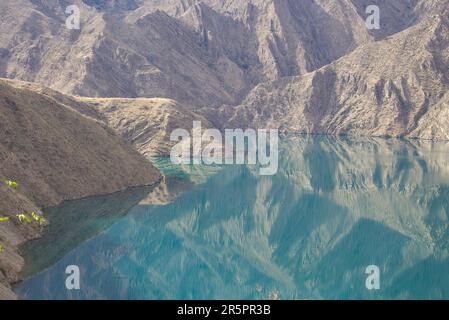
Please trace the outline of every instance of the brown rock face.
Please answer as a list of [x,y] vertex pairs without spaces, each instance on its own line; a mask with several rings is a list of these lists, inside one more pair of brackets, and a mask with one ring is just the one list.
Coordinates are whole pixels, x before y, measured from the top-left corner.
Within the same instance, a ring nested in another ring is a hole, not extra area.
[[[269,126],[305,132],[403,136],[444,139],[447,135],[447,126],[444,122],[445,104],[440,101],[446,92],[446,47],[445,22],[432,19],[432,14],[439,13],[444,21],[448,1],[398,0],[324,0],[308,1],[286,0],[254,0],[246,1],[218,0],[191,1],[185,0],[98,1],[94,0],[74,1],[81,9],[82,30],[68,30],[65,26],[64,4],[47,1],[18,0],[0,3],[0,76],[39,82],[62,92],[93,97],[153,97],[173,99],[188,109],[199,110],[218,126]],[[133,125],[133,121],[120,121],[143,113],[129,106],[124,111],[109,113],[112,126],[128,136],[131,131],[123,123]],[[372,4],[380,6],[381,30],[368,30],[365,24],[366,7]],[[143,147],[145,155],[159,148],[154,143],[149,147]]]
[[370,32],[365,25],[365,8],[369,1],[355,0],[330,0],[308,1],[286,0],[252,0],[248,1],[216,0],[193,1],[183,0],[111,1],[79,0],[73,2],[81,8],[81,30],[68,30],[65,26],[65,4],[52,1],[3,1],[0,5],[0,76],[37,82],[66,93],[95,97],[160,97],[173,99],[188,107],[215,107],[225,104],[238,104],[251,88],[262,82],[276,80],[286,76],[298,76],[315,70],[349,53],[362,44],[399,32],[434,12],[438,12],[447,1],[399,0],[390,1],[374,0],[368,3],[380,5],[382,16],[382,30]]
[[148,158],[156,156],[169,156],[171,149],[177,142],[170,141],[170,134],[177,128],[188,130],[192,129],[193,121],[200,121],[203,128],[211,128],[212,124],[203,117],[196,114],[181,106],[173,100],[160,98],[153,98],[149,99],[143,98],[135,99],[113,98],[76,98],[76,100],[90,105],[92,110],[98,111],[104,119],[105,123],[112,128],[127,142],[135,147],[140,153]]
[[[94,195],[112,193],[131,187],[156,184],[161,178],[160,173],[143,157],[128,145],[110,129],[94,119],[84,116],[71,107],[60,103],[49,96],[32,90],[33,86],[11,81],[0,80],[0,213],[0,217],[9,217],[10,221],[0,222],[0,242],[4,248],[4,252],[0,253],[0,284],[18,280],[17,273],[21,268],[23,262],[16,252],[16,245],[40,235],[43,227],[36,223],[21,224],[14,216],[23,213],[30,215],[33,211],[40,214],[39,208],[57,205],[64,200],[81,198]],[[4,183],[6,179],[19,182],[19,186],[15,188],[7,187]],[[5,288],[0,288],[0,292],[6,292]]]
[[442,139],[447,139],[449,130],[446,114],[448,84],[449,44],[449,24],[446,15],[430,17],[417,25],[384,40],[367,44],[335,62],[304,76],[287,78],[281,80],[260,85],[251,92],[240,107],[222,107],[221,120],[231,126],[279,127],[288,131],[298,131],[308,133],[342,134],[399,137],[403,136]]
[[15,87],[13,83],[2,81],[0,98],[2,102],[1,115],[1,146],[4,156],[1,170],[3,174],[7,173],[13,178],[22,182],[23,189],[31,191],[25,195],[39,206],[52,206],[65,199],[82,198],[93,194],[110,193],[132,186],[137,186],[154,183],[160,177],[158,171],[133,149],[127,145],[110,129],[98,122],[81,115],[73,109],[32,91]]

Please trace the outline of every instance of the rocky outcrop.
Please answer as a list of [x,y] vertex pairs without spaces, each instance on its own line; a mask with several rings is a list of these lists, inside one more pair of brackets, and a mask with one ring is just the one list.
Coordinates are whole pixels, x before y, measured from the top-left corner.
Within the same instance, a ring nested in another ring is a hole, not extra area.
[[[32,212],[41,215],[40,208],[57,205],[65,200],[82,198],[94,195],[113,193],[133,186],[154,185],[161,179],[160,173],[142,156],[102,123],[79,113],[74,108],[61,103],[47,95],[31,90],[33,86],[8,80],[0,80],[0,205],[0,216],[11,220],[0,222],[0,242],[3,249],[0,253],[0,297],[11,297],[11,292],[7,290],[8,283],[18,281],[18,272],[23,265],[23,261],[17,253],[17,246],[24,241],[40,236],[44,227],[35,221],[21,224],[15,215],[24,213],[30,216]],[[18,181],[18,188],[6,186],[4,180]]]

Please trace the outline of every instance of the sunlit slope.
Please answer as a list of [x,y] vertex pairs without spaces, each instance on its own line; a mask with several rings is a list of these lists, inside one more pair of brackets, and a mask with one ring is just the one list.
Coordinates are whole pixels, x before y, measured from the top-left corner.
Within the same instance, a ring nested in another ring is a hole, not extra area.
[[317,134],[340,134],[358,136],[382,136],[407,137],[448,140],[449,127],[446,122],[447,104],[449,52],[449,25],[447,12],[432,17],[402,32],[381,41],[364,45],[338,60],[318,70],[299,77],[292,77],[259,85],[251,92],[240,106],[235,107],[223,106],[221,115],[211,110],[211,118],[215,117],[226,126],[241,127],[279,127],[287,131]]

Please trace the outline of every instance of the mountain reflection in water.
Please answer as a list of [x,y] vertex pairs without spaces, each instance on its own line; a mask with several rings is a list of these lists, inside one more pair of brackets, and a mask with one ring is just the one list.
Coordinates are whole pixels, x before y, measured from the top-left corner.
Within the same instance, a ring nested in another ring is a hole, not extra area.
[[[16,292],[24,299],[261,299],[270,298],[293,299],[371,299],[412,298],[436,299],[449,298],[448,222],[449,214],[449,144],[396,140],[294,136],[283,139],[280,147],[279,172],[274,176],[259,176],[257,168],[252,166],[225,166],[221,168],[196,167],[196,172],[202,172],[200,182],[187,179],[195,172],[180,170],[165,171],[168,175],[189,182],[173,197],[149,196],[131,209],[128,215],[121,215],[126,199],[109,203],[100,218],[111,223],[96,236],[78,238],[79,230],[58,233],[53,232],[50,241],[44,237],[25,246],[22,250],[29,256],[27,268],[33,276],[16,287]],[[68,291],[65,287],[65,268],[69,265],[79,265],[81,272],[81,291]],[[365,268],[376,264],[381,270],[381,290],[367,291]],[[70,219],[75,224],[86,219],[83,201],[70,203]],[[52,211],[52,216],[68,214],[65,205]],[[145,197],[130,194],[128,204]],[[58,245],[69,240],[73,245],[61,250]],[[94,197],[91,208],[97,207]]]

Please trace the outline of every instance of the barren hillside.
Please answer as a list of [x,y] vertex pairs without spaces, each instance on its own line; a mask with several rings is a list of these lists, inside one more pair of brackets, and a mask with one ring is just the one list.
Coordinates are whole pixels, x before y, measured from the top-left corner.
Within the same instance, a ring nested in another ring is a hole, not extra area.
[[[449,50],[449,29],[448,16],[443,14],[434,16],[406,30],[381,41],[364,45],[357,49],[352,53],[327,66],[302,76],[285,78],[277,81],[261,84],[250,93],[242,105],[235,107],[224,106],[216,121],[229,126],[279,127],[287,131],[297,131],[307,133],[408,137],[432,139],[449,139],[449,128],[446,121],[447,105]],[[216,113],[212,109],[211,118]]]
[[225,104],[238,104],[250,89],[258,84],[288,76],[298,76],[322,67],[349,53],[359,46],[404,30],[444,7],[448,1],[396,0],[392,1],[374,0],[369,3],[379,5],[382,13],[382,30],[369,31],[365,25],[367,0],[331,0],[307,1],[285,0],[253,0],[249,1],[217,0],[192,1],[186,0],[133,1],[125,0],[106,1],[84,0],[72,1],[81,9],[81,30],[68,30],[65,26],[67,2],[18,0],[0,2],[0,76],[37,82],[66,93],[95,97],[159,97],[173,99],[188,107],[215,107]]
[[[40,208],[57,205],[64,200],[75,199],[95,195],[111,193],[130,187],[155,184],[161,179],[161,175],[149,162],[104,124],[82,115],[70,107],[59,103],[50,97],[26,88],[25,84],[10,81],[0,80],[0,212],[0,216],[11,220],[0,222],[0,242],[5,249],[0,255],[0,287],[8,282],[17,280],[17,274],[23,262],[16,252],[16,245],[40,235],[42,228],[38,223],[20,223],[15,215],[24,213],[30,216],[32,212],[40,214]],[[18,181],[18,188],[6,186],[4,180]],[[6,294],[7,290],[2,286],[0,294]]]
[[112,128],[129,143],[133,145],[142,154],[148,158],[156,156],[165,156],[170,155],[171,148],[176,142],[170,142],[170,134],[176,129],[180,128],[188,130],[192,127],[194,121],[201,121],[203,128],[207,128],[212,126],[206,119],[182,107],[173,100],[160,98],[145,99],[145,98],[134,99],[114,98],[78,98],[76,100],[91,105],[92,110],[98,111],[105,119],[105,123]]

